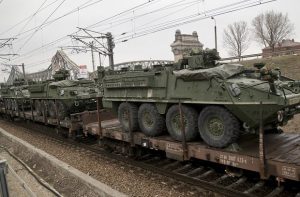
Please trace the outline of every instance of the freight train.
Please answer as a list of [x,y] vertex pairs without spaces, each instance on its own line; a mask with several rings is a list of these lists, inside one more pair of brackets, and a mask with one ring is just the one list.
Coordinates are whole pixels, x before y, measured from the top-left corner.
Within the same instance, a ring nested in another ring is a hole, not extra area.
[[[256,65],[256,69],[249,69],[237,64],[217,64],[218,54],[214,51],[206,50],[201,52],[191,54],[177,63],[166,65],[156,65],[151,68],[138,67],[112,71],[106,71],[100,66],[98,70],[98,79],[96,83],[85,81],[74,81],[66,80],[65,71],[58,72],[54,80],[26,86],[31,96],[21,99],[29,101],[31,107],[15,111],[11,104],[17,98],[6,95],[15,88],[2,86],[1,90],[2,104],[1,113],[13,117],[36,121],[69,129],[69,135],[80,130],[85,134],[97,136],[99,140],[108,139],[129,143],[131,147],[151,149],[164,151],[168,158],[182,160],[199,159],[247,170],[261,172],[262,159],[268,161],[262,163],[269,169],[265,175],[300,181],[299,148],[300,136],[296,134],[289,134],[281,133],[276,127],[283,125],[296,114],[300,112],[300,105],[299,82],[280,76],[279,70],[272,70],[261,64]],[[90,108],[79,107],[83,102],[83,106],[95,106]],[[292,160],[288,154],[293,154]],[[64,111],[62,116],[57,114]],[[97,101],[97,110],[94,109]],[[266,151],[266,155],[260,153]]]

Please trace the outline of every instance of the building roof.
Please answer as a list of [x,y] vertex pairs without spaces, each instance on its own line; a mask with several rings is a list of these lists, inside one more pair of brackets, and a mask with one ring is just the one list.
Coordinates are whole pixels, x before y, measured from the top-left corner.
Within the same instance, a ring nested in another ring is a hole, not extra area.
[[[300,42],[295,42],[294,39],[283,39],[282,42],[276,44],[275,47],[276,48],[289,47],[300,46]],[[263,48],[265,49],[269,49],[272,47],[265,47],[267,48]]]

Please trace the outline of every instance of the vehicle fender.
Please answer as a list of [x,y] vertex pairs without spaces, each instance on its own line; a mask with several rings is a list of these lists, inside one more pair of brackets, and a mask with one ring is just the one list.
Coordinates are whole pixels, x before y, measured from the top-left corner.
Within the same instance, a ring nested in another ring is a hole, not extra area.
[[160,114],[165,114],[166,112],[167,107],[167,103],[155,103],[157,109]]

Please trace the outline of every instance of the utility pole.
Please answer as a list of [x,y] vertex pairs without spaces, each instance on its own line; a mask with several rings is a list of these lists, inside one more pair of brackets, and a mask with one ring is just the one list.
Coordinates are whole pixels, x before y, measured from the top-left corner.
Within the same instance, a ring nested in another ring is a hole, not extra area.
[[109,65],[112,70],[114,70],[114,63],[113,52],[114,44],[113,40],[112,35],[109,31],[106,35],[107,35],[107,39],[108,51],[109,61]]
[[[95,70],[95,65],[93,52],[98,52],[100,65],[101,67],[101,55],[105,55],[109,56],[109,65],[112,70],[114,69],[113,64],[114,66],[113,50],[115,46],[112,35],[110,32],[106,33],[102,33],[90,30],[83,28],[79,28],[78,26],[78,29],[82,30],[87,35],[68,35],[73,39],[79,41],[89,48],[91,48],[92,54],[93,70]],[[88,42],[84,40],[87,39],[93,39],[93,42]],[[100,43],[101,39],[103,42],[103,39],[106,39],[106,44],[103,44],[101,41]]]
[[98,52],[99,58],[99,65],[102,66],[101,58],[101,54],[102,53]]
[[214,27],[215,41],[215,48],[217,52],[217,31],[216,20],[213,16],[210,18],[214,20],[214,25],[215,23]]
[[92,59],[93,73],[95,70],[95,66],[94,57],[94,53],[93,49],[94,45],[93,47],[94,43],[93,41],[91,42],[90,43],[91,51]]
[[25,71],[25,66],[23,62],[21,65],[22,67],[23,77],[26,84],[28,85],[28,82],[26,78]]

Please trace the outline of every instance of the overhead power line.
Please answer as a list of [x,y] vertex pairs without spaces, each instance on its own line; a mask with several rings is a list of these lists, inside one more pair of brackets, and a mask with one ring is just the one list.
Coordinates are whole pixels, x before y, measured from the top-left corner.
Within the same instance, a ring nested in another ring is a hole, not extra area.
[[[180,0],[182,1],[173,2],[163,7],[158,9],[152,10],[148,12],[137,15],[136,15],[133,17],[126,17],[128,18],[114,20],[106,23],[102,23],[92,27],[95,28],[102,26],[108,25],[111,25],[107,28],[103,29],[100,30],[102,31],[118,26],[124,24],[133,20],[137,20],[138,19],[149,15],[155,13],[162,11],[167,11],[165,10],[172,9],[178,7],[180,8],[178,10],[184,10],[183,7],[184,5],[184,8],[190,7],[195,5],[200,2],[197,0],[189,2],[184,2],[187,0]],[[177,10],[175,11],[177,14]],[[162,17],[158,18],[161,19],[161,18]]]
[[[98,52],[99,56],[99,62],[101,62],[101,55],[107,55],[109,58],[109,65],[113,71],[114,60],[113,55],[113,49],[115,46],[113,40],[113,38],[110,32],[106,33],[103,33],[94,31],[84,28],[80,28],[78,29],[82,31],[86,34],[84,36],[75,34],[70,35],[71,38],[84,44],[85,46],[90,47],[92,58],[93,71],[95,71],[94,52]],[[105,45],[101,42],[100,41],[101,38],[101,41],[106,40],[106,45]],[[86,39],[92,40],[90,41],[86,41]]]
[[92,28],[97,25],[106,21],[108,21],[112,19],[120,16],[127,13],[140,8],[151,3],[155,1],[161,1],[159,0],[148,0],[147,2],[140,4],[129,9],[123,11],[112,16],[105,19],[99,21],[93,24],[86,27],[87,28]]
[[127,34],[124,36],[119,36],[121,37],[115,39],[117,44],[118,43],[125,42],[132,39],[144,36],[158,32],[175,27],[191,23],[209,18],[218,16],[233,12],[238,11],[252,7],[254,7],[276,1],[278,0],[260,0],[262,1],[257,1],[242,5],[238,5],[237,7],[231,6],[225,7],[228,9],[224,9],[224,6],[221,7],[221,9],[215,9],[203,12],[202,14],[194,14],[177,19],[176,19],[158,24],[153,26],[140,29],[139,32],[136,28],[136,31],[131,34]]
[[[15,24],[11,27],[7,29],[0,33],[0,35],[2,35],[8,32],[18,26],[26,21],[31,18],[34,14],[31,15],[23,19],[17,23]],[[60,0],[56,0],[51,3],[40,9],[36,14],[44,10],[58,1]]]
[[[15,60],[20,58],[23,59],[29,55],[40,50],[44,48],[47,48],[52,46],[63,41],[64,40],[68,39],[68,38],[67,34],[66,36],[63,36],[42,46],[40,47],[38,47],[24,54],[22,54],[22,56],[12,59]],[[151,0],[144,3],[140,4],[129,9],[122,11],[119,13],[111,17],[109,17],[107,18],[97,22],[97,24],[100,24],[101,21],[103,21],[103,22],[111,19],[117,17],[121,16],[121,15],[132,11],[150,3],[154,1],[160,1],[158,0]],[[93,24],[86,27],[84,28],[88,28],[96,23]],[[74,34],[78,32],[77,30],[76,32],[70,33],[73,34]]]
[[[93,2],[89,4],[88,3],[94,0],[88,0],[88,1],[82,4],[76,8],[75,8],[68,12],[56,18],[49,21],[48,21],[41,26],[39,25],[25,31],[21,32],[15,36],[19,36],[30,32],[37,29],[46,27],[47,26],[67,16],[74,13],[78,12],[78,11],[89,7],[103,1],[104,0],[99,0],[95,2]],[[89,5],[86,5],[87,4]]]
[[43,22],[39,27],[39,28],[36,29],[32,34],[23,44],[19,49],[18,51],[20,51],[31,39],[36,33],[40,30],[44,23],[48,22],[47,21],[59,8],[66,0],[63,0],[52,12]]
[[47,1],[48,0],[45,0],[37,10],[38,11],[33,12],[35,13],[31,15],[31,16],[20,30],[18,34],[16,35],[17,37],[20,33],[20,31],[21,33],[24,29],[34,17],[35,15],[36,17],[36,15],[41,9]]
[[[215,16],[222,15],[228,13],[237,11],[251,7],[253,7],[264,4],[272,2],[277,0],[268,0],[270,1],[263,0],[259,1],[255,0],[246,0],[242,1],[239,1],[240,5],[236,6],[229,7],[229,5],[222,6],[214,9],[210,9],[211,13],[206,12],[194,14],[179,18],[177,18],[161,23],[148,27],[141,26],[136,28],[136,31],[130,34],[128,33],[124,35],[119,35],[115,40],[119,43],[123,41],[129,40],[147,35],[157,32],[172,28],[178,26],[194,22]],[[23,59],[36,52],[43,48],[48,48],[57,44],[67,39],[67,35],[48,43],[41,47],[36,48],[24,54],[23,54],[21,58],[18,57],[14,59]],[[111,17],[109,17],[98,22],[88,26],[88,27],[92,27],[96,24],[98,25],[105,22],[112,21],[118,17],[127,11],[125,10]],[[132,8],[127,10],[129,12],[133,12]],[[72,34],[79,32],[77,31]],[[253,4],[251,4],[250,6],[249,2]],[[139,8],[139,6],[134,6]],[[205,14],[207,15],[205,18]],[[247,4],[244,3],[248,2]]]

